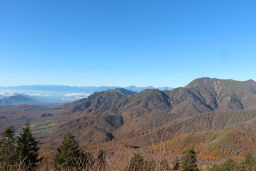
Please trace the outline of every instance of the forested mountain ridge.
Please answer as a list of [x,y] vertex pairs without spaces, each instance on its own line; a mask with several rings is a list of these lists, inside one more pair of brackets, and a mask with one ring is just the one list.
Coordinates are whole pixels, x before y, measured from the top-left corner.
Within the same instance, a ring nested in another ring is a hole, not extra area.
[[[107,141],[116,138],[128,139],[136,137],[137,138],[153,130],[154,131],[164,126],[173,124],[185,118],[207,113],[222,112],[240,110],[251,110],[256,109],[256,87],[253,81],[242,82],[240,81],[205,78],[201,78],[193,81],[183,88],[177,88],[170,91],[163,91],[155,89],[148,89],[138,93],[133,92],[123,89],[118,89],[96,93],[85,99],[80,100],[72,104],[71,112],[77,117],[75,118],[63,123],[57,128],[59,133],[62,133],[69,128],[79,133],[82,139],[88,141]],[[168,131],[166,133],[166,139],[170,135]],[[107,137],[108,138],[98,138],[101,137]],[[170,132],[173,134],[174,130]]]

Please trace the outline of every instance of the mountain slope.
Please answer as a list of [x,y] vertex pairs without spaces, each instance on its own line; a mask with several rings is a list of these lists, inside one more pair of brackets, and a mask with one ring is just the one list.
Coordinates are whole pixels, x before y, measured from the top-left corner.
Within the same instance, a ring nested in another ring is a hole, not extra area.
[[58,127],[58,133],[61,134],[67,130],[73,130],[73,132],[77,132],[80,138],[85,141],[97,141],[99,142],[111,140],[113,139],[112,131],[118,128],[124,124],[122,115],[118,113],[117,105],[125,98],[135,93],[131,91],[124,89],[113,89],[115,90],[110,90],[102,92],[97,92],[85,99],[80,100],[72,104],[72,109],[71,109],[73,113],[77,114],[76,119],[71,120],[67,122],[61,123]]
[[198,153],[199,158],[209,160],[217,160],[226,159],[231,157],[235,157],[244,156],[249,153],[255,154],[256,152],[255,148],[256,144],[255,125],[256,127],[256,109],[251,111],[234,111],[226,112],[210,113],[205,115],[201,114],[201,115],[192,117],[168,127],[164,129],[168,129],[169,135],[169,139],[162,144],[158,144],[152,147],[154,149],[165,148],[167,153],[172,155],[184,153],[187,148],[194,148]]
[[[73,103],[71,111],[75,117],[75,119],[60,124],[58,128],[59,132],[64,132],[69,128],[78,132],[81,138],[86,141],[107,141],[114,138],[127,140],[129,139],[142,137],[148,133],[159,129],[165,132],[166,138],[170,138],[175,130],[172,130],[173,123],[177,123],[185,118],[211,112],[218,112],[240,110],[247,110],[256,109],[256,87],[252,83],[229,80],[225,80],[205,78],[201,78],[193,81],[184,88],[178,88],[171,91],[162,91],[154,89],[148,89],[139,93],[135,93],[124,89],[118,89],[95,93],[87,98]],[[169,129],[162,129],[163,125],[171,128]],[[181,125],[186,124],[182,122]],[[160,136],[158,132],[156,135]]]
[[97,92],[89,96],[88,98],[82,99],[74,103],[73,112],[93,113],[101,113],[109,109],[110,109],[120,102],[123,99],[127,96],[136,93],[122,88],[117,88],[119,89],[110,90],[101,92]]
[[187,88],[194,92],[198,96],[203,98],[206,104],[207,104],[214,110],[218,109],[223,111],[226,110],[234,110],[251,109],[255,109],[256,97],[256,85],[254,84],[250,81],[250,83],[231,80],[225,80],[205,78],[200,78],[202,79],[197,79],[192,82],[188,85],[185,87]]

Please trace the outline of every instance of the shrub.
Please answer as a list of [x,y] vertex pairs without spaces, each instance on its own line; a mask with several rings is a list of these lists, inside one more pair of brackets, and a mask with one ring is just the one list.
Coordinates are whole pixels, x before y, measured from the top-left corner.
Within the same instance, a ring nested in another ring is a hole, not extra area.
[[250,154],[247,154],[247,155],[244,161],[240,163],[239,168],[239,170],[249,171],[253,171],[256,170],[256,161],[254,157]]
[[143,170],[144,166],[144,160],[143,155],[142,157],[139,153],[135,153],[130,162],[130,164],[128,168],[129,171],[138,171]]
[[180,168],[180,161],[177,159],[179,158],[175,158],[175,159],[172,164],[172,170],[179,170]]
[[214,165],[212,169],[209,170],[213,171],[233,171],[237,170],[236,168],[236,164],[232,159],[228,159],[225,163],[218,165]]
[[98,169],[96,170],[102,170],[106,169],[105,153],[103,150],[99,150],[97,156],[96,164],[95,165],[97,166],[94,166]]
[[245,159],[244,161],[243,161],[239,164],[232,160],[233,159],[228,159],[226,162],[219,165],[215,165],[209,170],[212,171],[256,171],[256,161],[254,157],[250,154],[248,154]]

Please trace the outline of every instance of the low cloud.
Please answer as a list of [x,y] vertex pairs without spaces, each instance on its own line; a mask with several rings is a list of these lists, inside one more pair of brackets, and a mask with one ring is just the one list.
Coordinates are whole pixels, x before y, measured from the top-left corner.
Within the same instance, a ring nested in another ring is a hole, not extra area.
[[66,97],[82,96],[86,96],[86,97],[90,95],[89,93],[69,93],[64,95]]

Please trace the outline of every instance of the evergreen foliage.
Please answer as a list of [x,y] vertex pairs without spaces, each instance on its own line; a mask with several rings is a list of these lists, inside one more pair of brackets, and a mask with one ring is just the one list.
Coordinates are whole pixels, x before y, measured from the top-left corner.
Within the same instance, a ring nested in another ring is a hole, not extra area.
[[78,143],[76,140],[74,135],[70,133],[69,133],[67,134],[66,134],[62,143],[57,149],[57,152],[54,160],[57,167],[57,168],[61,169],[65,169],[70,168],[70,169],[74,168],[79,169],[88,169],[92,163],[91,157],[90,154],[85,152],[81,149],[80,148]]
[[17,138],[17,149],[16,147],[17,161],[19,165],[21,165],[24,170],[32,170],[36,167],[37,163],[41,160],[38,157],[38,150],[39,152],[38,142],[35,137],[34,138],[30,130],[30,126],[28,122],[27,121],[25,128],[24,126],[23,131]]
[[182,164],[182,169],[185,171],[197,171],[199,170],[197,166],[197,161],[196,152],[192,149],[188,149],[186,152],[183,163]]

